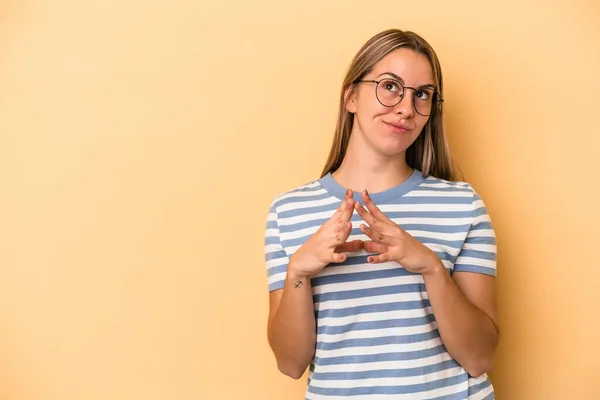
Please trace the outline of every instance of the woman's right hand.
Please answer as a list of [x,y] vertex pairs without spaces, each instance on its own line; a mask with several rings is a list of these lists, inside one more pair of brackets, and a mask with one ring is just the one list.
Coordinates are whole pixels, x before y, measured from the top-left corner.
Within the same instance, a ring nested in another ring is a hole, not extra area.
[[352,191],[348,190],[345,197],[340,206],[328,221],[327,221],[294,253],[290,259],[288,270],[297,277],[305,277],[309,278],[320,272],[327,265],[332,262],[337,263],[343,262],[346,258],[345,252],[352,252],[360,250],[363,244],[362,240],[357,240],[350,242],[346,242],[352,230],[352,225],[350,221],[354,210],[354,203]]

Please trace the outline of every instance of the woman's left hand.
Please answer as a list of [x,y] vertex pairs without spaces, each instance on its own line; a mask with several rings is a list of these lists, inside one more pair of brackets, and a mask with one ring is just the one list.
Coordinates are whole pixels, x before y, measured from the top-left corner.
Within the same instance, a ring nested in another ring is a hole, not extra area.
[[361,224],[360,228],[372,241],[364,242],[364,248],[369,252],[380,254],[367,257],[369,263],[380,263],[394,261],[398,263],[407,270],[414,273],[426,274],[440,267],[441,262],[437,254],[412,236],[382,213],[373,202],[366,191],[362,191],[362,198],[367,210],[359,202],[355,202],[355,208],[364,221],[369,225]]

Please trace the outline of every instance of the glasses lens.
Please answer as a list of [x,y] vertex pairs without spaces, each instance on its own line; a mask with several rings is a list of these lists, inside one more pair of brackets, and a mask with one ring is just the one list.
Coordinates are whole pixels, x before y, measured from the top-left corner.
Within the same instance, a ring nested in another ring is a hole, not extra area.
[[402,85],[398,82],[394,80],[390,79],[385,79],[380,81],[377,87],[377,97],[380,102],[385,106],[392,107],[399,103],[400,100],[403,93],[403,89]]
[[435,93],[433,89],[418,89],[414,94],[414,98],[415,108],[418,113],[425,116],[430,116],[435,97]]

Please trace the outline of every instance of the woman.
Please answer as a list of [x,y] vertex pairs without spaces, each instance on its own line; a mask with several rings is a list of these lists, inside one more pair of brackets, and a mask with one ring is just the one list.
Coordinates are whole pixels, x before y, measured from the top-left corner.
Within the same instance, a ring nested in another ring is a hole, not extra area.
[[328,160],[320,178],[274,197],[267,220],[265,250],[270,297],[268,338],[280,372],[299,379],[310,365],[305,399],[338,399],[352,396],[362,399],[494,399],[494,391],[487,374],[493,365],[498,338],[495,291],[496,259],[495,234],[482,199],[468,183],[456,181],[443,125],[442,72],[435,52],[423,38],[413,33],[387,29],[370,39],[355,56],[343,82],[336,133]]

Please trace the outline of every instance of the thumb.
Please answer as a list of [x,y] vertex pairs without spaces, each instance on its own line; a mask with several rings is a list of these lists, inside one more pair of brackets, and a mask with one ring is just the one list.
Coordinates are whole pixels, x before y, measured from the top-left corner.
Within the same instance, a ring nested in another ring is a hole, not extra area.
[[346,255],[342,253],[334,253],[336,252],[332,253],[330,258],[331,262],[338,263],[345,261],[346,257]]
[[343,244],[336,246],[334,251],[338,253],[349,252],[356,252],[362,249],[364,245],[362,240],[354,240],[352,241],[343,243]]

